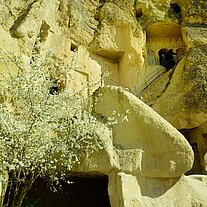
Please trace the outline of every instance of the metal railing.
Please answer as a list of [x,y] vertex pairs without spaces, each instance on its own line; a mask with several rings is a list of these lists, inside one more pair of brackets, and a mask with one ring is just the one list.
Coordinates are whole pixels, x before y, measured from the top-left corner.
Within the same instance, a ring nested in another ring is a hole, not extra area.
[[[158,67],[158,68],[151,73],[145,78],[141,81],[137,83],[134,87],[130,88],[128,88],[129,91],[134,94],[138,97],[140,97],[142,93],[144,93],[149,87],[150,86],[163,75],[164,75],[166,71],[167,72],[165,67],[161,66]],[[112,78],[108,77],[106,78],[114,82],[118,85],[123,87],[125,88],[127,87],[120,82]],[[137,88],[141,88],[140,90]]]
[[[158,80],[168,71],[175,68],[176,66],[183,57],[185,55],[186,51],[184,50],[185,51],[181,51],[180,54],[174,57],[175,62],[175,66],[172,68],[167,70],[164,66],[158,65],[157,69],[144,78],[134,86],[130,88],[127,88],[129,91],[138,97],[142,97],[140,96],[153,84]],[[118,85],[123,87],[125,88],[127,87],[120,82],[112,78],[108,77],[106,78],[114,82]]]
[[145,78],[137,84],[136,84],[134,88],[135,88],[135,90],[140,88],[138,87],[144,85],[142,89],[135,93],[137,97],[139,97],[154,83],[160,78],[168,71],[175,68],[176,66],[183,57],[185,55],[186,51],[181,51],[181,53],[180,53],[178,57],[178,55],[174,57],[175,59],[175,66],[170,69],[167,69],[163,66],[159,66],[156,70],[151,73]]
[[[167,72],[165,67],[161,66],[159,66],[156,70],[151,73],[141,81],[137,83],[134,87],[135,91],[137,92],[134,94],[138,97],[139,97],[154,83]],[[138,89],[138,93],[137,91]]]

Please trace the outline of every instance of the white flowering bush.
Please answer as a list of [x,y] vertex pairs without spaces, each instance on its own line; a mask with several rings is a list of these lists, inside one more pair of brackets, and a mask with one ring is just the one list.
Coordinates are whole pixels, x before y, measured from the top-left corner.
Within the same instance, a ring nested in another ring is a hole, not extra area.
[[64,178],[75,164],[79,163],[83,157],[97,150],[103,148],[102,135],[99,131],[101,124],[93,117],[88,109],[89,107],[85,107],[86,101],[80,93],[69,88],[65,87],[66,77],[68,78],[72,67],[64,64],[60,59],[55,61],[50,54],[43,62],[38,54],[34,55],[31,59],[29,64],[23,63],[20,58],[10,53],[1,51],[1,62],[4,63],[6,70],[0,74],[0,162],[1,170],[9,172],[9,181],[7,189],[7,193],[4,200],[4,207],[20,207],[27,192],[31,187],[33,183],[38,176],[49,177],[52,182],[58,183],[60,179]]
[[112,113],[107,119],[106,125],[109,127],[113,127],[115,125],[122,123],[128,122],[128,116],[130,113],[129,109],[128,108],[125,112],[125,114],[116,113],[118,112],[114,110],[113,109]]

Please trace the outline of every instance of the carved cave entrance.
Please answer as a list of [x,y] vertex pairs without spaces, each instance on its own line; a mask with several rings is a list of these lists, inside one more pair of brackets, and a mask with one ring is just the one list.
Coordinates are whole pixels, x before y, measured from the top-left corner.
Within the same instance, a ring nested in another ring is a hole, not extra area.
[[175,64],[177,64],[182,58],[184,54],[185,50],[185,44],[182,37],[181,28],[179,24],[174,23],[168,24],[170,23],[158,23],[151,25],[147,30],[147,65],[152,66],[158,65],[156,66],[162,65],[162,55],[167,53],[170,49],[173,51],[175,59]]
[[56,192],[51,191],[47,184],[43,179],[39,178],[34,182],[32,189],[30,189],[26,196],[25,202],[23,206],[25,207],[29,206],[42,207],[69,207],[67,206],[78,207],[86,206],[95,207],[110,207],[108,192],[107,190],[108,186],[108,176],[99,176],[97,177],[70,177],[68,183],[66,182],[61,183],[62,187],[60,188],[56,187]]
[[[136,87],[136,93],[140,95],[146,89],[155,81],[160,77],[167,71],[177,65],[184,55],[185,51],[185,44],[182,35],[181,31],[181,27],[178,23],[174,23],[158,22],[148,26],[146,33],[146,56],[147,56],[146,60],[145,65],[139,72],[138,78],[137,82],[139,83]],[[165,57],[165,62],[162,61]]]

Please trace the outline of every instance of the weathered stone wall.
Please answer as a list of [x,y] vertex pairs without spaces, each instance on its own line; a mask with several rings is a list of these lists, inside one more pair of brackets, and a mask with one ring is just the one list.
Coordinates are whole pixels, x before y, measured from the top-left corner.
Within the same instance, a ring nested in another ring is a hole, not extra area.
[[[43,61],[48,51],[53,51],[55,61],[62,60],[71,66],[72,80],[68,78],[65,86],[77,90],[84,90],[83,96],[87,97],[91,96],[95,90],[104,85],[114,85],[126,88],[137,96],[116,87],[106,87],[98,91],[104,96],[97,96],[98,101],[93,113],[103,122],[103,117],[108,118],[114,109],[119,115],[129,111],[128,117],[129,121],[110,128],[104,127],[106,145],[104,150],[96,153],[74,168],[75,172],[100,173],[109,175],[109,194],[112,207],[165,206],[192,206],[197,203],[207,205],[206,199],[196,186],[202,181],[189,181],[181,176],[193,166],[193,152],[187,141],[176,129],[180,130],[192,145],[196,142],[196,159],[202,170],[202,173],[207,174],[207,150],[206,146],[207,98],[206,94],[207,86],[206,62],[207,48],[207,2],[203,0],[99,0],[18,0],[14,1],[0,0],[0,48],[20,56],[22,60],[29,63],[33,53],[41,54]],[[176,67],[165,73],[165,68],[160,65],[159,53],[160,49],[172,49],[177,52]],[[111,75],[103,81],[101,76],[108,71]],[[188,185],[193,186],[191,192],[187,192]],[[202,192],[206,192],[205,184],[202,184]],[[1,71],[5,66],[0,62]],[[87,81],[87,88],[82,87]],[[136,96],[143,100],[146,104],[139,100]],[[160,77],[160,71],[165,74]],[[143,90],[150,83],[150,87]],[[199,172],[194,168],[195,174]],[[148,79],[153,73],[153,78]],[[145,104],[151,105],[151,109]],[[176,200],[173,198],[176,193]],[[183,201],[186,194],[187,198]],[[180,192],[181,196],[176,192]]]

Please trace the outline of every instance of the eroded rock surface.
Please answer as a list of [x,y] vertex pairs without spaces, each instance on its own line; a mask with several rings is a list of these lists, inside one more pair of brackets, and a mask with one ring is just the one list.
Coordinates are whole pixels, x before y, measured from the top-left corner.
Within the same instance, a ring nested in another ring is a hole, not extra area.
[[[190,169],[193,162],[193,153],[190,146],[184,137],[173,127],[149,107],[132,94],[117,87],[108,87],[99,89],[95,94],[95,102],[94,113],[103,119],[107,119],[112,115],[113,111],[116,111],[115,117],[120,123],[112,127],[113,144],[119,157],[120,167],[122,171],[129,172],[135,174],[154,177],[178,177]],[[119,119],[119,115],[125,114],[128,110],[127,121]]]
[[186,59],[182,60],[182,64],[178,64],[171,79],[168,87],[161,97],[156,100],[152,107],[178,129],[194,128],[202,125],[206,120],[207,116],[207,112],[206,107],[207,107],[206,92],[206,76],[207,78],[206,69],[206,65],[207,45],[202,45],[190,49],[186,55]]
[[[81,91],[84,97],[90,97],[97,88],[106,85],[113,85],[127,87],[131,93],[116,87],[106,87],[96,91],[97,103],[93,111],[103,123],[115,111],[119,123],[111,128],[104,126],[100,129],[105,135],[105,148],[84,160],[81,164],[74,169],[78,172],[105,174],[109,175],[109,192],[112,207],[165,206],[184,206],[207,205],[205,200],[198,190],[197,186],[202,184],[179,177],[191,168],[193,160],[193,152],[187,141],[188,140],[194,150],[195,158],[193,169],[187,173],[202,173],[207,174],[206,124],[207,120],[206,86],[207,25],[207,17],[206,12],[207,2],[203,0],[176,0],[84,0],[18,0],[14,1],[2,0],[0,4],[0,48],[20,56],[25,63],[29,63],[34,53],[39,55],[44,59],[48,51],[53,51],[53,58],[56,63],[60,60],[69,65],[71,70],[66,79],[65,88]],[[161,62],[162,52],[173,48],[176,66],[167,71]],[[103,80],[104,72],[109,72],[110,76]],[[5,71],[5,66],[0,60],[1,71]],[[146,104],[139,100],[136,96],[143,100]],[[206,192],[203,184],[202,191]],[[98,92],[104,96],[97,96]],[[120,121],[123,114],[124,121]],[[128,109],[130,113],[125,116]],[[75,79],[70,79],[71,74]],[[195,190],[186,191],[190,188]],[[180,130],[183,136],[176,129]]]
[[[109,177],[109,189],[110,201],[112,206],[116,206],[117,202],[122,207],[128,206],[133,207],[144,206],[148,207],[159,206],[166,206],[166,202],[169,207],[179,206],[177,207],[200,206],[206,206],[207,202],[207,196],[206,198],[207,189],[205,183],[197,179],[186,176],[179,178],[171,178],[166,179],[158,178],[149,178],[131,175],[123,173],[119,173],[117,174],[111,174]],[[116,186],[113,184],[116,183]]]

